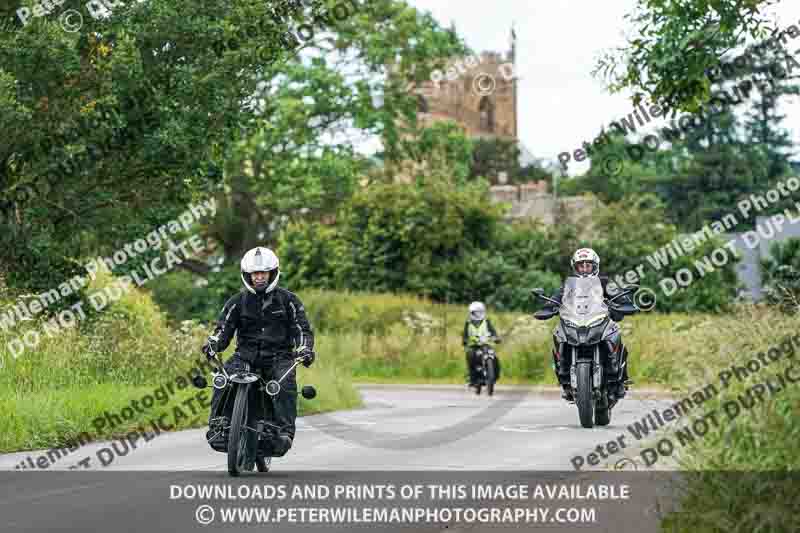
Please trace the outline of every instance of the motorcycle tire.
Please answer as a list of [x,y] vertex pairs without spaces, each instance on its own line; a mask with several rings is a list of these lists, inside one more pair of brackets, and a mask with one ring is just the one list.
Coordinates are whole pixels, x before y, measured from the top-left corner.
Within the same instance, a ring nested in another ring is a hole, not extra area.
[[237,391],[231,421],[231,425],[227,449],[228,465],[228,470],[230,475],[236,477],[242,472],[248,471],[252,471],[253,463],[247,459],[250,432],[246,428],[246,424],[248,413],[248,395],[249,389],[248,385],[238,384]]
[[488,396],[493,396],[496,379],[496,372],[495,363],[493,359],[489,359],[487,362],[486,374],[487,386],[487,392]]
[[480,395],[481,394],[481,390],[482,386],[480,385],[476,385],[475,387],[476,395]]
[[592,392],[592,384],[591,363],[579,363],[577,366],[577,392],[575,396],[576,402],[578,408],[581,425],[585,428],[592,428],[594,424],[593,422],[594,414],[594,402]]
[[607,408],[597,408],[595,412],[595,424],[598,426],[606,426],[610,423],[611,417],[611,409],[606,407]]

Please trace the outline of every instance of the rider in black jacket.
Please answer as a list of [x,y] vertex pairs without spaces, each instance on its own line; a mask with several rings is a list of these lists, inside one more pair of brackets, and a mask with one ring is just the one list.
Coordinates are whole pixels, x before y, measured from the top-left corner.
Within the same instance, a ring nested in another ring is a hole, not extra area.
[[[278,258],[270,249],[258,247],[247,252],[241,261],[241,277],[245,288],[227,301],[219,316],[216,328],[203,347],[203,351],[208,357],[210,347],[216,352],[222,352],[229,346],[235,332],[237,337],[237,346],[234,354],[224,365],[228,374],[244,367],[246,362],[252,370],[260,371],[267,380],[278,379],[292,366],[294,357],[305,356],[304,366],[309,367],[314,361],[314,336],[303,305],[295,294],[277,286],[280,273]],[[291,447],[295,432],[297,386],[296,381],[296,370],[292,371],[281,383],[281,391],[275,398],[275,411],[270,418],[269,413],[256,413],[257,418],[272,419],[273,423],[280,426],[279,435],[284,453]],[[209,423],[216,417],[231,414],[217,412],[221,397],[221,390],[214,388]],[[251,401],[250,405],[260,404]]]

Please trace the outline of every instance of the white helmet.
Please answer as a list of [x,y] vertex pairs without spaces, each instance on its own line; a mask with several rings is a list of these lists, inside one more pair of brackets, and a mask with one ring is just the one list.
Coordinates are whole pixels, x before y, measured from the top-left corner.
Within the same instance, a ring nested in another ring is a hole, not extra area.
[[[278,257],[272,250],[262,247],[257,247],[248,251],[241,260],[241,278],[247,290],[254,294],[259,293],[268,293],[274,289],[278,282],[280,274]],[[269,272],[270,276],[266,282],[257,286],[252,281],[252,272]]]
[[481,321],[485,318],[486,314],[486,309],[483,303],[478,301],[472,302],[469,306],[469,316],[471,320]]
[[[593,250],[589,248],[581,248],[575,252],[571,260],[571,265],[575,273],[579,277],[593,277],[599,275],[600,259],[597,253]],[[583,264],[586,263],[591,263],[591,270],[583,272],[579,271],[579,264]]]

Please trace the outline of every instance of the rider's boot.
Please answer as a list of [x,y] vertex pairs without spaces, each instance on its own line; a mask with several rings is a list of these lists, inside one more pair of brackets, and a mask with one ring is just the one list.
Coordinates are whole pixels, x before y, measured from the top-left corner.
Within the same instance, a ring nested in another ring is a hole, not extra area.
[[569,385],[562,385],[562,393],[561,398],[569,402],[573,402],[574,401],[574,397],[572,393],[571,388]]
[[[623,373],[621,378],[618,384],[617,397],[619,400],[625,397],[626,393],[629,389],[629,385],[635,383],[629,379],[628,372],[628,366],[626,363],[623,369]],[[623,353],[624,357],[624,360],[627,364],[627,349],[625,348]]]
[[278,433],[275,444],[276,454],[281,456],[288,452],[292,446],[293,442],[293,438],[289,435],[285,433]]
[[558,381],[562,388],[562,399],[571,402],[575,400],[571,388],[569,377],[569,367],[568,362],[563,356],[557,360],[556,369],[556,376]]

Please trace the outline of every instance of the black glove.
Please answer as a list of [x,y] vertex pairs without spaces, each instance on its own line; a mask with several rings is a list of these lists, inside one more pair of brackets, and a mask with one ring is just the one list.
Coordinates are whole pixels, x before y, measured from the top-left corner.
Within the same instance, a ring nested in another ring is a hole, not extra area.
[[299,354],[305,358],[302,362],[303,366],[307,368],[311,366],[315,359],[315,354],[311,349],[306,348]]

